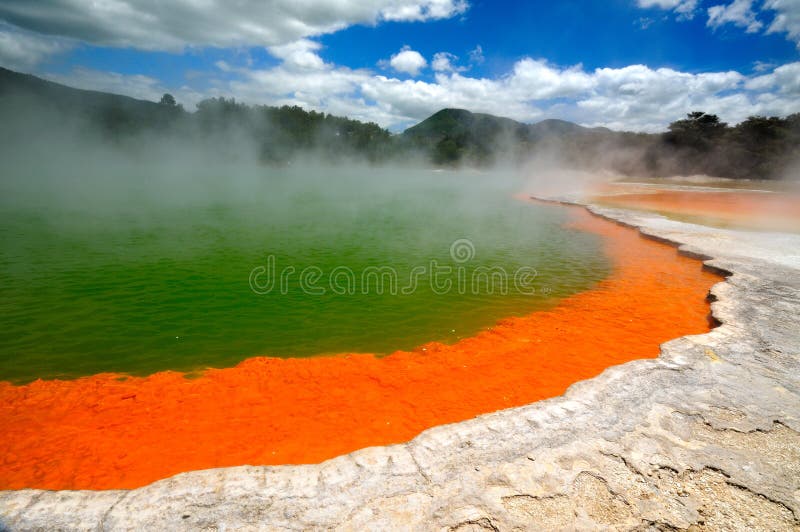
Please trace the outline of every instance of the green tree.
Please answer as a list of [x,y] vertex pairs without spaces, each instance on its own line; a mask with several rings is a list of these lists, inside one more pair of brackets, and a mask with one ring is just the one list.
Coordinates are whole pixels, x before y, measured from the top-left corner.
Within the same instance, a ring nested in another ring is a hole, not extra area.
[[667,141],[680,146],[688,146],[703,151],[708,150],[713,142],[724,134],[727,129],[727,124],[721,121],[717,115],[707,113],[700,111],[696,111],[688,114],[686,119],[675,121],[669,125],[669,132],[667,135]]
[[170,107],[176,107],[177,103],[175,99],[171,94],[167,93],[165,93],[162,97],[159,103],[162,105]]

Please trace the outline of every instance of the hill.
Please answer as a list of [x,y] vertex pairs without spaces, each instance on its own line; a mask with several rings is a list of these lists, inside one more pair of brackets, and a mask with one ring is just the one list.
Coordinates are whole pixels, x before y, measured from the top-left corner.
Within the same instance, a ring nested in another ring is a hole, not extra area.
[[568,166],[594,170],[605,169],[628,175],[659,176],[705,174],[722,177],[760,179],[781,178],[800,165],[800,113],[785,118],[754,116],[732,127],[722,121],[715,115],[698,111],[689,113],[685,119],[673,122],[666,133],[652,134],[613,131],[606,128],[587,128],[567,121],[551,119],[532,124],[526,124],[507,118],[455,109],[444,109],[405,131],[402,136],[406,143],[427,154],[434,163],[446,165],[489,165],[501,160],[523,163],[536,153],[559,157],[561,163]]
[[181,110],[176,106],[173,113],[165,113],[169,106],[126,96],[90,90],[77,89],[42,79],[32,75],[20,73],[0,67],[0,101],[6,114],[18,106],[32,106],[40,110],[57,110],[65,114],[83,116],[112,130],[119,128],[165,127],[175,116]]
[[418,124],[407,129],[402,135],[405,140],[417,149],[428,152],[432,160],[439,164],[452,164],[462,162],[474,164],[490,164],[500,157],[524,158],[533,149],[543,143],[559,142],[562,146],[572,143],[594,143],[618,138],[620,134],[604,128],[588,128],[563,120],[549,119],[533,124],[526,124],[507,118],[460,109],[443,109]]
[[126,96],[90,90],[77,89],[42,79],[32,75],[17,72],[0,67],[0,97],[7,97],[24,94],[32,98],[39,98],[53,102],[60,105],[67,105],[74,109],[90,110],[111,106],[116,106],[128,109],[134,109],[143,113],[156,112],[159,108],[159,104]]
[[[389,158],[392,139],[389,132],[373,123],[366,123],[291,106],[276,107],[260,105],[251,106],[230,98],[212,98],[199,102],[196,112],[186,112],[171,95],[165,94],[159,103],[104,92],[78,89],[45,80],[34,76],[0,68],[0,116],[10,141],[38,143],[58,141],[58,136],[76,138],[87,143],[100,141],[120,144],[141,145],[143,141],[178,141],[205,150],[212,150],[224,156],[255,156],[267,163],[287,164],[300,152],[312,151],[326,158],[360,157],[373,161]],[[43,132],[47,134],[47,140],[40,138]]]

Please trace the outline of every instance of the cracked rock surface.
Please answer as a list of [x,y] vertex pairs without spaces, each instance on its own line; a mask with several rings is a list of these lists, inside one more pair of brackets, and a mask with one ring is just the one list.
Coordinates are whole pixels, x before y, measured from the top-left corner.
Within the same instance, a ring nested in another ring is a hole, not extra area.
[[0,529],[23,530],[151,529],[156,530],[222,529],[239,530],[288,529],[472,530],[583,529],[800,530],[800,235],[732,231],[672,221],[656,215],[590,207],[594,213],[637,228],[648,236],[680,245],[681,251],[706,260],[707,267],[731,274],[712,288],[712,312],[721,325],[708,334],[683,337],[664,344],[659,359],[635,361],[610,368],[596,378],[574,384],[564,396],[490,414],[460,423],[432,428],[406,444],[364,449],[317,465],[227,468],[185,473],[132,491],[56,491],[26,490],[0,492]]

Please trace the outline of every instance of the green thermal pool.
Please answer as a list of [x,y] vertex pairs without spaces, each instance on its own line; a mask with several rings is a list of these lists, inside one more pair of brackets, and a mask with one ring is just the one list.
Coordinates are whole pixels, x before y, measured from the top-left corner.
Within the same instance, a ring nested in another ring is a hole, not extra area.
[[[176,171],[124,164],[102,172],[90,165],[84,170],[62,173],[29,167],[30,175],[3,179],[0,204],[0,380],[27,382],[37,378],[73,377],[104,372],[147,374],[161,370],[195,371],[203,368],[231,366],[252,355],[299,357],[345,352],[388,353],[433,341],[451,342],[491,325],[501,318],[551,306],[557,299],[588,288],[609,273],[597,236],[563,227],[568,210],[513,199],[525,183],[500,173],[468,173],[416,170],[304,168],[279,170],[231,165]],[[498,266],[507,272],[507,293],[501,293],[502,281],[475,271],[499,273]],[[537,272],[515,284],[514,272]],[[438,286],[432,286],[433,262],[439,269]]]

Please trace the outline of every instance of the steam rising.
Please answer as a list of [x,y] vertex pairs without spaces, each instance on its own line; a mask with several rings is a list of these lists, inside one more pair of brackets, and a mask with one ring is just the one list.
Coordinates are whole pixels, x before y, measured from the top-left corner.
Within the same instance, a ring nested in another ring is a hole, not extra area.
[[[3,128],[0,132],[0,153],[6,169],[0,184],[0,205],[5,209],[21,210],[32,209],[58,219],[65,229],[88,217],[107,220],[114,217],[147,225],[154,209],[185,209],[217,203],[261,203],[278,217],[294,208],[289,200],[307,194],[320,194],[345,211],[349,203],[362,203],[365,198],[376,202],[422,190],[434,183],[451,189],[453,202],[471,211],[481,210],[481,189],[502,190],[509,192],[566,190],[599,179],[595,173],[566,170],[558,144],[543,145],[536,153],[525,154],[523,162],[509,139],[500,137],[494,146],[498,154],[494,165],[477,170],[431,172],[427,153],[407,147],[378,163],[363,153],[332,150],[326,141],[337,136],[337,131],[317,131],[306,147],[287,146],[283,157],[273,157],[283,149],[279,136],[265,143],[262,138],[270,138],[269,123],[258,125],[260,136],[253,136],[253,125],[225,119],[206,131],[200,121],[176,120],[169,125],[119,131],[90,112],[60,107],[20,93],[2,97]],[[415,195],[414,201],[426,202],[425,193]],[[265,160],[265,144],[269,150],[269,159]]]
[[[262,144],[248,139],[248,128],[226,128],[224,135],[177,129],[116,136],[74,114],[16,106],[12,128],[5,128],[1,155],[7,166],[0,188],[0,217],[3,221],[0,278],[8,326],[0,334],[0,380],[58,376],[69,367],[67,376],[113,371],[151,372],[166,369],[190,370],[208,366],[227,366],[253,355],[302,356],[330,352],[381,352],[414,347],[431,340],[453,341],[512,314],[532,311],[556,298],[588,287],[607,271],[595,237],[569,234],[560,228],[564,214],[555,207],[532,206],[511,197],[530,185],[524,173],[501,168],[475,170],[431,169],[423,157],[378,164],[353,154],[332,157],[324,145],[293,151],[285,161],[264,161]],[[255,294],[249,284],[251,272],[273,255],[279,269],[317,267],[328,274],[341,265],[359,273],[369,267],[392,267],[404,288],[414,267],[450,261],[453,243],[467,240],[475,252],[463,266],[536,270],[535,288],[548,287],[542,294],[433,294],[425,277],[411,295],[352,294],[310,297],[294,286],[285,294]]]

